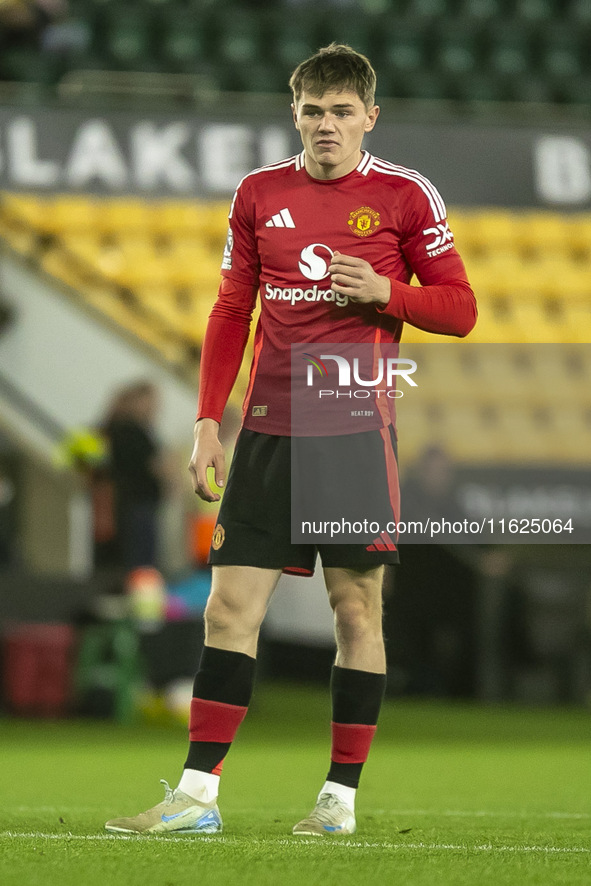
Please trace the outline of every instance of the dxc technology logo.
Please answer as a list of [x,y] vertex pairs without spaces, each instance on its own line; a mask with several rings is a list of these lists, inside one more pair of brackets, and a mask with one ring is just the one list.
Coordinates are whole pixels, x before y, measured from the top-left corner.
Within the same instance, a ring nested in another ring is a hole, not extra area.
[[429,243],[425,244],[426,251],[431,258],[453,247],[453,235],[447,222],[444,224],[440,223],[435,227],[428,228],[423,231],[423,236],[432,236],[435,238]]

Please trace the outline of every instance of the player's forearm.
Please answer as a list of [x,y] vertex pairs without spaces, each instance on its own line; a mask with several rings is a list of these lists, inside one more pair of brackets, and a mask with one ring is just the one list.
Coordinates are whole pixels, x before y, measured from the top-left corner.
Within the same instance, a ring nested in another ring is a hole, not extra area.
[[197,420],[208,418],[220,422],[224,409],[233,387],[240,368],[248,339],[252,312],[256,295],[252,287],[224,280],[221,285],[217,301],[210,315],[204,340],[201,358]]
[[396,280],[391,280],[391,294],[389,302],[383,307],[379,306],[379,311],[402,320],[427,332],[465,337],[476,324],[477,314],[476,301],[472,290],[468,283],[462,281],[446,284],[437,284],[418,287],[409,285]]
[[220,423],[223,412],[239,371],[248,339],[249,327],[228,319],[211,316],[208,324],[201,357],[197,420],[209,417]]

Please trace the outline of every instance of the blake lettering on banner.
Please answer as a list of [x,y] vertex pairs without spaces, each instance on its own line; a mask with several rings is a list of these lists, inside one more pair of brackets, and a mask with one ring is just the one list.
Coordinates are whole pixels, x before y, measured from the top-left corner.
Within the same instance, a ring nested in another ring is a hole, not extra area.
[[[27,113],[0,105],[0,189],[17,190],[91,192],[104,195],[131,194],[160,197],[230,198],[241,178],[253,169],[292,155],[302,149],[286,106],[286,113],[270,112],[267,125],[261,128],[255,114],[237,120],[234,112],[224,121],[222,106],[216,120],[196,116],[144,115],[116,111],[96,117],[71,108],[39,109]],[[544,207],[580,211],[591,207],[591,128],[580,126],[551,133],[538,126],[507,127],[463,122],[436,124],[385,121],[367,140],[367,147],[377,156],[419,170],[437,183],[449,205]]]

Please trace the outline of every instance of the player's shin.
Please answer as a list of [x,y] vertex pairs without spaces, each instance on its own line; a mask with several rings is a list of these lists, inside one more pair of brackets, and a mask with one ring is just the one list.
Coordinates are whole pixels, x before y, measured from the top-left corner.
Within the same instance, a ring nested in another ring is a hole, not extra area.
[[326,782],[320,793],[331,793],[336,795],[352,809],[363,766],[367,759],[376,728],[386,684],[386,675],[333,666],[331,682],[332,712],[332,734],[331,763]]
[[246,714],[253,688],[256,660],[245,654],[206,646],[203,651],[199,668],[195,679],[189,724],[190,745],[182,776],[178,786],[181,791],[204,802],[213,802],[217,796],[223,762],[239,727]]

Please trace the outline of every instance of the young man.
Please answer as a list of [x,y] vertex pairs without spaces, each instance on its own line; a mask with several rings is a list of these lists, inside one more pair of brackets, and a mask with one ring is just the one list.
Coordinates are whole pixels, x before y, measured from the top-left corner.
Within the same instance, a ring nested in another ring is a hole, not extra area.
[[[259,629],[281,572],[311,574],[318,550],[312,545],[290,544],[290,344],[298,342],[398,342],[404,320],[428,331],[465,336],[476,322],[475,300],[446,221],[444,203],[433,185],[414,171],[375,158],[361,147],[364,134],[373,130],[380,110],[374,103],[376,77],[368,60],[347,46],[332,44],[298,66],[291,78],[293,119],[304,145],[302,154],[250,173],[239,185],[232,205],[218,300],[211,313],[203,349],[195,445],[189,467],[195,491],[206,501],[220,500],[210,486],[205,471],[213,466],[216,486],[225,485],[224,453],[217,437],[220,419],[244,354],[253,309],[260,291],[261,307],[243,423],[212,543],[212,588],[205,615],[206,639],[191,706],[189,755],[177,790],[166,787],[166,800],[143,814],[109,821],[105,827],[115,833],[211,833],[222,829],[217,799],[221,765],[248,707],[253,684]],[[343,835],[355,832],[355,793],[375,730],[385,687],[386,664],[382,631],[382,588],[384,565],[399,561],[395,545],[326,545],[319,547],[330,604],[334,612],[337,653],[332,675],[332,752],[329,772],[311,814],[293,827],[294,834]],[[375,438],[385,460],[394,457],[391,429],[382,427]],[[423,287],[408,285],[414,271]]]

